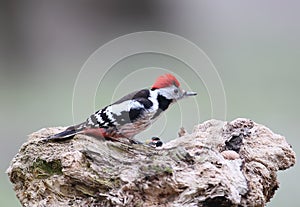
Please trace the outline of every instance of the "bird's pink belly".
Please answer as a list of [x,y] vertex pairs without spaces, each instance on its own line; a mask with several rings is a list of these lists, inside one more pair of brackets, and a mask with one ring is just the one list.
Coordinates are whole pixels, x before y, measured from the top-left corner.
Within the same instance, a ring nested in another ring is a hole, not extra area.
[[130,123],[123,125],[119,132],[121,134],[125,137],[130,138],[134,137],[137,134],[143,131],[151,125],[151,122],[139,121],[135,123]]

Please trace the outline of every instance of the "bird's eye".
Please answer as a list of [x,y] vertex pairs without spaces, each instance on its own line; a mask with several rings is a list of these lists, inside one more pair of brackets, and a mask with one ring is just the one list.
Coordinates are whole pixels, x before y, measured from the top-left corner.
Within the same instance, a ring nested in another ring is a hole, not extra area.
[[178,93],[178,89],[174,89],[174,93],[178,94],[176,93]]

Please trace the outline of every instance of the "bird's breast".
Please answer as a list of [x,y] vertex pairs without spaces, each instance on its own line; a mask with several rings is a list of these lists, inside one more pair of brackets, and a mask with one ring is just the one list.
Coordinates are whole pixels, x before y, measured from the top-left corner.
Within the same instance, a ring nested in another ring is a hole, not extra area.
[[151,126],[154,121],[153,119],[152,119],[155,113],[156,112],[143,111],[145,112],[141,113],[140,117],[138,118],[134,121],[123,125],[118,127],[119,132],[124,135],[124,136],[129,138],[133,137],[137,134],[143,131],[149,127],[150,126]]

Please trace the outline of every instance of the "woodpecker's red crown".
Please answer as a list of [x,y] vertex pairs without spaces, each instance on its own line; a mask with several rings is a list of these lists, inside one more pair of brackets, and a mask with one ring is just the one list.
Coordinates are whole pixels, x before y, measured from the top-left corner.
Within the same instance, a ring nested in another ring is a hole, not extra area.
[[174,86],[179,87],[180,85],[179,81],[176,78],[176,77],[171,74],[164,74],[166,75],[159,76],[154,84],[153,83],[152,89],[158,89],[173,86],[171,85],[176,85]]

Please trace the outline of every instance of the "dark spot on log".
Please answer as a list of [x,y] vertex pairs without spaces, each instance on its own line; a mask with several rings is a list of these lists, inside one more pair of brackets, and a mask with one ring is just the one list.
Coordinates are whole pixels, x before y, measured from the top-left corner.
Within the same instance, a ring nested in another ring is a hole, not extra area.
[[233,206],[233,203],[229,200],[223,196],[217,196],[219,197],[210,198],[206,199],[203,203],[203,207],[216,207],[216,206],[220,207],[224,207]]
[[225,141],[226,149],[228,150],[232,150],[238,152],[239,152],[240,149],[243,143],[243,137],[244,136],[240,135],[239,136],[233,135],[229,140]]

